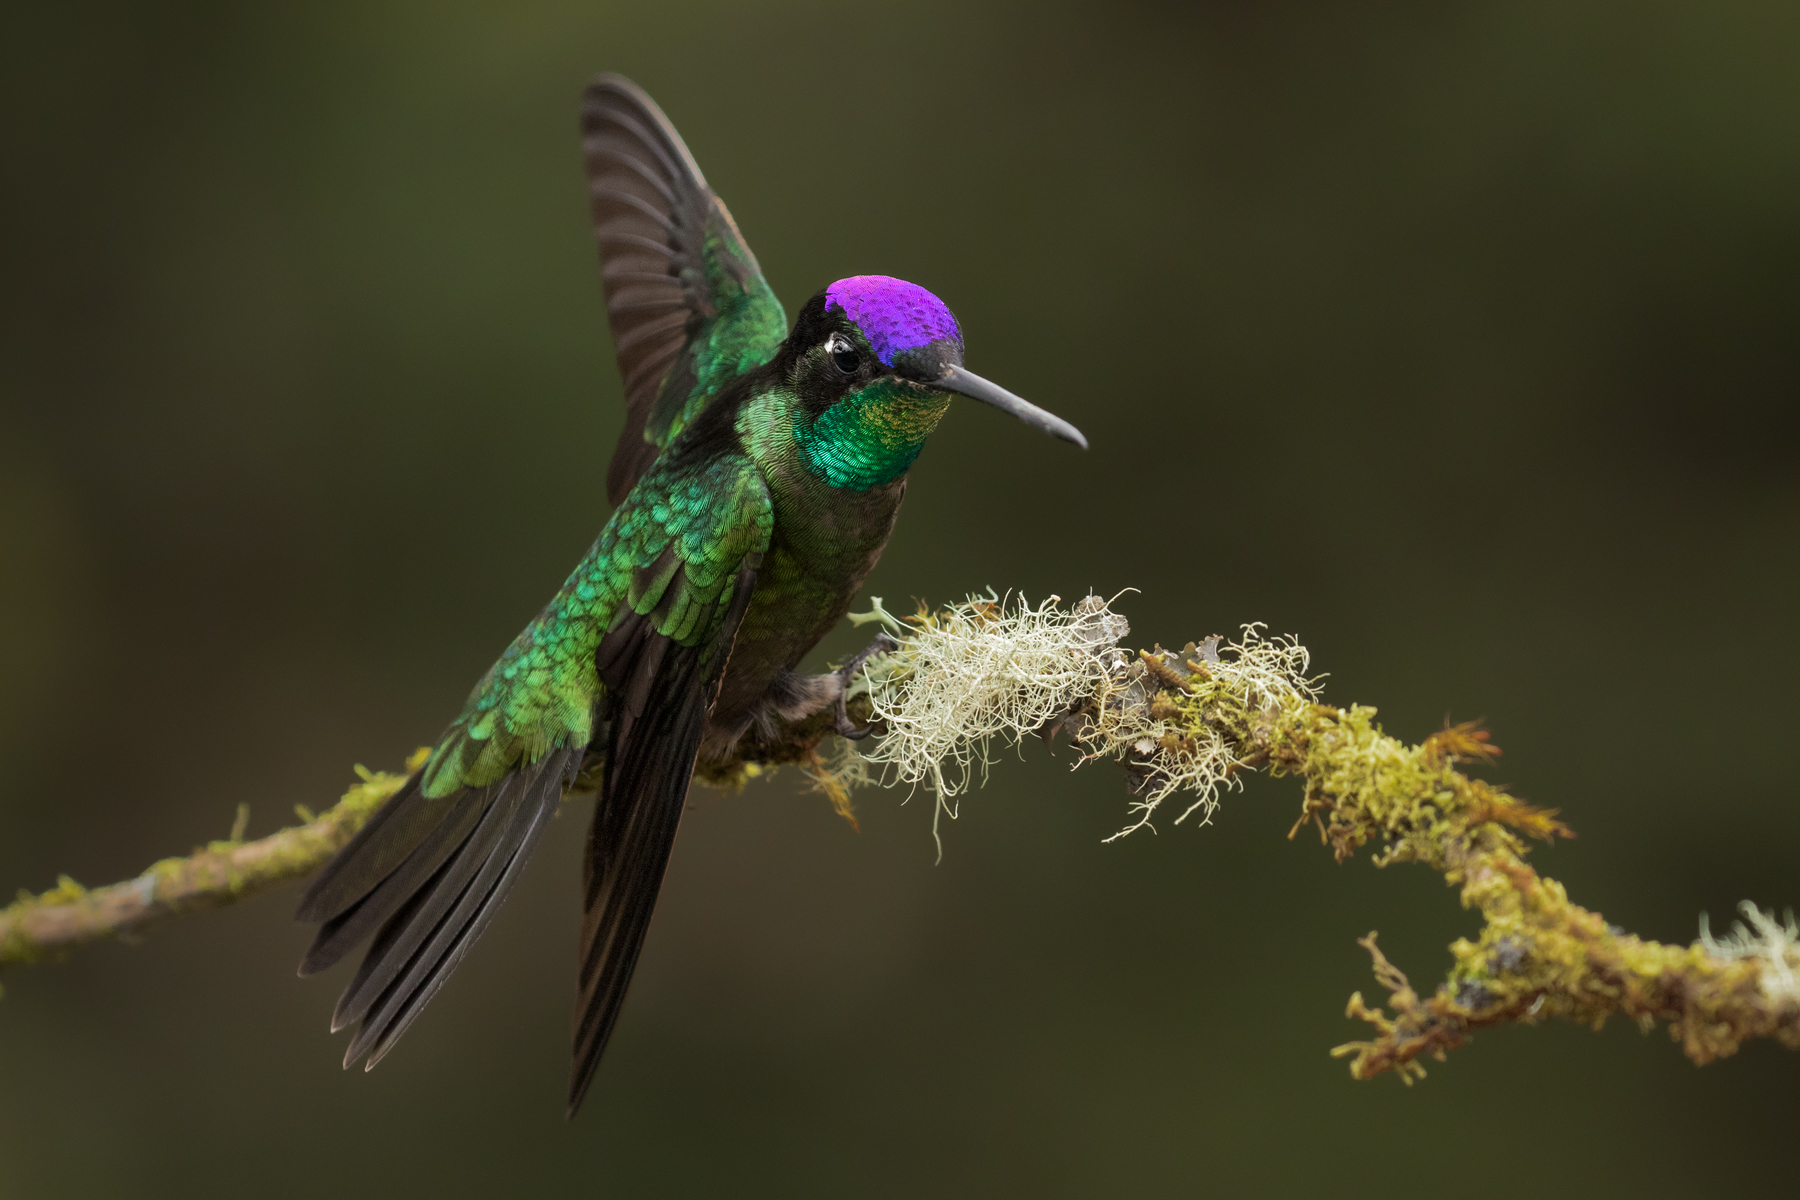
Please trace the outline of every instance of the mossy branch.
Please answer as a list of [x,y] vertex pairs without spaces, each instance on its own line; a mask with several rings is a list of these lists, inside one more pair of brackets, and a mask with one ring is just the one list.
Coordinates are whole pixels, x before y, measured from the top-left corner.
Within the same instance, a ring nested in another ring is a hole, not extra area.
[[[249,806],[240,804],[231,835],[184,856],[165,859],[151,865],[132,880],[89,890],[64,874],[56,887],[36,896],[22,892],[17,900],[0,911],[0,965],[36,962],[109,937],[127,936],[166,916],[229,904],[289,880],[310,874],[332,856],[402,784],[407,776],[357,768],[361,781],[349,789],[336,805],[317,817],[301,809],[302,824],[254,841],[243,841]],[[407,764],[408,774],[422,764],[427,751],[421,749]]]
[[1156,649],[1131,656],[1115,648],[1125,623],[1095,596],[1065,611],[1051,601],[1034,608],[989,597],[899,621],[875,608],[901,639],[901,650],[871,666],[867,676],[871,707],[888,731],[867,758],[900,782],[926,782],[942,800],[968,784],[973,764],[985,769],[988,741],[1067,731],[1085,756],[1122,761],[1137,797],[1134,821],[1116,837],[1145,825],[1178,793],[1188,794],[1178,822],[1199,811],[1204,821],[1245,770],[1259,768],[1303,782],[1302,812],[1289,837],[1311,824],[1339,862],[1372,844],[1376,866],[1415,861],[1439,872],[1484,919],[1479,937],[1454,943],[1449,978],[1423,998],[1377,949],[1374,933],[1363,939],[1394,1015],[1352,996],[1347,1013],[1372,1025],[1375,1037],[1336,1047],[1358,1080],[1392,1071],[1407,1083],[1423,1076],[1422,1055],[1439,1059],[1483,1027],[1561,1017],[1599,1026],[1616,1013],[1649,1028],[1660,1020],[1696,1064],[1729,1055],[1744,1041],[1765,1036],[1800,1049],[1800,929],[1746,904],[1748,924],[1721,941],[1706,932],[1691,946],[1666,945],[1632,936],[1570,901],[1562,884],[1539,875],[1525,860],[1528,840],[1574,836],[1554,812],[1524,803],[1459,768],[1491,762],[1500,751],[1475,725],[1455,725],[1410,746],[1382,732],[1370,707],[1319,704],[1304,648],[1291,638],[1266,639],[1251,625],[1234,644],[1213,636],[1178,653]]
[[1636,938],[1570,901],[1564,887],[1526,864],[1527,840],[1572,836],[1554,813],[1528,805],[1457,769],[1457,765],[1489,761],[1499,750],[1472,726],[1454,726],[1410,747],[1382,733],[1369,707],[1338,709],[1313,703],[1293,708],[1242,744],[1266,755],[1272,773],[1300,778],[1307,790],[1295,832],[1311,823],[1339,861],[1374,843],[1376,866],[1415,861],[1438,871],[1484,919],[1480,936],[1452,944],[1453,968],[1433,993],[1422,998],[1378,950],[1373,932],[1360,942],[1370,953],[1394,1016],[1352,995],[1347,1013],[1372,1025],[1375,1037],[1335,1048],[1359,1080],[1392,1071],[1407,1083],[1423,1076],[1422,1055],[1439,1060],[1483,1027],[1561,1017],[1600,1027],[1614,1014],[1637,1021],[1645,1030],[1662,1021],[1688,1056],[1700,1065],[1731,1054],[1746,1040],[1771,1036],[1790,1048],[1800,1048],[1800,999],[1780,979],[1791,968],[1792,944],[1770,944],[1770,955],[1733,956],[1708,939],[1683,947]]
[[[168,916],[231,904],[291,880],[306,877],[324,865],[428,758],[430,748],[419,748],[399,774],[355,768],[359,778],[330,809],[317,815],[297,808],[303,823],[253,841],[243,840],[250,807],[240,804],[230,835],[185,855],[157,861],[131,880],[90,889],[64,874],[54,887],[36,895],[22,889],[14,902],[0,909],[0,968],[54,959],[87,944],[116,937],[125,938]],[[832,711],[784,726],[772,741],[742,743],[729,761],[700,764],[697,780],[728,788],[773,767],[795,764],[808,772],[842,815],[854,822],[847,791],[836,783],[817,747],[833,727]],[[851,702],[852,714],[863,721],[869,717],[866,699]],[[595,779],[584,775],[576,788],[589,790]]]
[[[860,619],[885,623],[901,642],[900,650],[869,663],[851,705],[855,718],[876,721],[881,731],[867,755],[833,735],[830,712],[786,725],[767,738],[747,737],[726,760],[699,764],[698,781],[731,788],[775,765],[800,765],[848,819],[851,787],[882,779],[930,787],[941,811],[985,769],[990,741],[1067,734],[1089,760],[1119,760],[1136,798],[1124,835],[1152,821],[1171,797],[1186,793],[1177,823],[1198,812],[1203,822],[1247,770],[1262,768],[1304,784],[1301,814],[1289,836],[1311,825],[1339,862],[1372,845],[1376,866],[1415,861],[1439,872],[1484,919],[1480,935],[1451,945],[1454,965],[1444,983],[1422,997],[1380,952],[1373,933],[1363,939],[1393,1014],[1352,995],[1347,1014],[1370,1024],[1374,1037],[1335,1048],[1359,1080],[1392,1071],[1408,1084],[1425,1074],[1420,1057],[1443,1058],[1480,1028],[1559,1016],[1599,1026],[1616,1013],[1648,1027],[1662,1021],[1692,1060],[1705,1064],[1760,1036],[1800,1049],[1800,928],[1745,905],[1749,925],[1718,941],[1706,931],[1690,946],[1665,945],[1631,936],[1569,901],[1565,889],[1526,863],[1528,840],[1574,836],[1552,811],[1526,804],[1461,769],[1491,761],[1500,751],[1473,725],[1454,726],[1410,746],[1382,732],[1372,707],[1322,705],[1304,648],[1291,638],[1267,639],[1251,626],[1236,643],[1212,637],[1179,651],[1122,652],[1125,620],[1094,596],[1065,611],[1052,599],[1035,608],[990,597],[898,620],[877,605]],[[163,916],[232,902],[322,866],[406,778],[358,770],[363,779],[325,814],[255,842],[242,842],[244,809],[229,839],[152,866],[132,881],[89,891],[65,877],[56,888],[0,910],[0,965],[36,961],[101,938],[128,934]]]

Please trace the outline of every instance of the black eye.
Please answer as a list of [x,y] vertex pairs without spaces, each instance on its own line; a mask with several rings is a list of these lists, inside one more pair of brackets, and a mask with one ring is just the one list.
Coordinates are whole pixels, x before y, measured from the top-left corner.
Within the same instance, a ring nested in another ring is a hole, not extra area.
[[844,375],[853,375],[860,365],[860,355],[848,341],[839,335],[833,335],[828,342],[826,348],[836,369]]

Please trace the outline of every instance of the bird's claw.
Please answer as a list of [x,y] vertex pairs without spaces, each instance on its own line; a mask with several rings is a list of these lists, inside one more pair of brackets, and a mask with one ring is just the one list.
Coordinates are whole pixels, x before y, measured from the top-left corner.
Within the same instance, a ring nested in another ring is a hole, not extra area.
[[835,731],[841,736],[850,740],[861,740],[871,732],[872,725],[856,726],[850,719],[847,709],[847,701],[849,689],[857,674],[869,659],[899,649],[899,642],[884,631],[877,634],[871,642],[849,660],[837,673],[841,682],[836,703],[836,716]]

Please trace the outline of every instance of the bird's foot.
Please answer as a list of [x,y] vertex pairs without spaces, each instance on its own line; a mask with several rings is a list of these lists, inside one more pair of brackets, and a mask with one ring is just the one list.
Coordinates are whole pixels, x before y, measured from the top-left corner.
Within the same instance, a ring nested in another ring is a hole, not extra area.
[[889,653],[899,648],[899,643],[886,632],[879,632],[874,639],[836,672],[841,682],[836,702],[836,732],[847,739],[859,740],[870,734],[872,726],[867,725],[859,727],[852,723],[847,710],[847,698],[850,687],[857,675],[868,660],[879,655]]

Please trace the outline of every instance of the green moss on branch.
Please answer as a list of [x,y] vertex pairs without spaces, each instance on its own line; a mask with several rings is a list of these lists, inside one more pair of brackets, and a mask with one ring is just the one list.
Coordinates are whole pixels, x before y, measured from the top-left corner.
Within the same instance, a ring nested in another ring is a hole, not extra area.
[[[378,807],[396,792],[407,776],[357,769],[361,777],[332,808],[315,818],[304,812],[305,823],[254,841],[242,841],[248,807],[241,805],[231,836],[182,857],[167,858],[151,865],[130,881],[87,890],[64,874],[56,887],[36,896],[27,893],[0,911],[0,965],[36,962],[104,938],[131,934],[169,915],[227,904],[316,870],[357,832]],[[420,751],[408,762],[408,772],[420,766],[426,751]]]
[[1297,776],[1307,788],[1298,829],[1310,822],[1340,861],[1373,843],[1376,866],[1412,861],[1438,871],[1484,919],[1481,934],[1452,944],[1453,968],[1430,996],[1420,996],[1378,950],[1373,933],[1365,939],[1393,1015],[1352,995],[1347,1014],[1370,1023],[1375,1035],[1334,1049],[1360,1080],[1391,1071],[1407,1082],[1423,1076],[1422,1056],[1439,1060],[1481,1028],[1559,1017],[1599,1027],[1616,1014],[1648,1028],[1662,1021],[1687,1055],[1701,1065],[1732,1053],[1746,1040],[1767,1036],[1800,1049],[1800,1006],[1767,984],[1765,961],[1719,956],[1701,944],[1675,946],[1637,938],[1570,901],[1562,884],[1538,874],[1525,860],[1528,839],[1572,836],[1554,814],[1523,803],[1456,768],[1490,759],[1499,751],[1471,726],[1452,727],[1412,747],[1382,733],[1370,708],[1309,705],[1284,713],[1264,740],[1273,772]]
[[1212,637],[1183,649],[1122,654],[1114,645],[1125,630],[1103,602],[1091,596],[1071,610],[979,599],[894,623],[903,648],[871,670],[873,708],[888,730],[870,758],[897,766],[902,779],[943,781],[946,760],[966,779],[992,739],[1065,728],[1090,757],[1122,761],[1136,794],[1134,830],[1151,821],[1173,795],[1188,793],[1177,821],[1212,808],[1244,770],[1263,767],[1304,785],[1301,815],[1289,837],[1310,823],[1340,862],[1369,845],[1377,866],[1414,861],[1439,872],[1484,919],[1480,936],[1453,944],[1454,968],[1433,993],[1422,997],[1378,951],[1373,933],[1365,939],[1394,1015],[1352,996],[1348,1014],[1371,1024],[1375,1036],[1336,1048],[1359,1080],[1391,1071],[1408,1083],[1424,1075],[1421,1056],[1441,1059],[1480,1028],[1559,1017],[1599,1026],[1616,1014],[1649,1027],[1660,1021],[1697,1064],[1732,1054],[1743,1041],[1766,1036],[1800,1049],[1800,930],[1747,906],[1751,926],[1722,941],[1670,946],[1632,936],[1570,901],[1562,884],[1541,876],[1526,862],[1528,840],[1574,836],[1553,812],[1528,805],[1462,770],[1499,755],[1485,733],[1469,725],[1446,729],[1413,746],[1383,733],[1370,707],[1319,704],[1304,648],[1291,638],[1266,639],[1250,626],[1235,644]]

